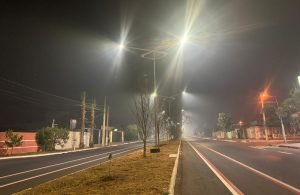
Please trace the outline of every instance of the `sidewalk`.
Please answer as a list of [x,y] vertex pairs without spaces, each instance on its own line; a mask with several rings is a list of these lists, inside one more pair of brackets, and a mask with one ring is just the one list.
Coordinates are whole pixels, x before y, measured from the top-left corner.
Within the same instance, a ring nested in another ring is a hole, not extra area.
[[282,147],[297,149],[300,149],[300,143],[292,143],[288,144],[281,144],[277,146]]

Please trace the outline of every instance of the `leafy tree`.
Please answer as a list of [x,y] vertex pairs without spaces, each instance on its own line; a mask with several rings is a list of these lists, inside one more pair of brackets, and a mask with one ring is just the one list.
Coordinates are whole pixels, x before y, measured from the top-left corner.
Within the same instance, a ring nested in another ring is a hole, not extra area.
[[5,141],[5,144],[9,147],[11,148],[11,155],[13,151],[14,146],[15,147],[19,147],[18,146],[22,145],[23,136],[21,135],[20,137],[18,134],[14,134],[12,130],[8,130],[7,132],[6,130],[5,136],[8,140]]
[[43,128],[36,133],[36,140],[39,146],[45,151],[54,151],[56,145],[60,145],[62,148],[67,141],[68,141],[69,137],[69,131],[66,129],[56,127],[52,128],[50,127],[46,127],[44,128]]
[[291,92],[291,96],[285,99],[278,109],[277,112],[278,116],[283,118],[284,121],[289,124],[289,125],[293,130],[295,134],[298,128],[300,128],[300,115],[296,113],[300,111],[300,89],[295,89]]
[[234,128],[234,123],[232,118],[229,114],[225,113],[219,113],[218,116],[218,120],[217,125],[220,130],[226,132],[232,131]]
[[273,105],[269,105],[271,104],[267,105],[266,105],[264,109],[266,117],[266,125],[269,126],[279,126],[280,124],[280,120],[277,114],[277,108]]

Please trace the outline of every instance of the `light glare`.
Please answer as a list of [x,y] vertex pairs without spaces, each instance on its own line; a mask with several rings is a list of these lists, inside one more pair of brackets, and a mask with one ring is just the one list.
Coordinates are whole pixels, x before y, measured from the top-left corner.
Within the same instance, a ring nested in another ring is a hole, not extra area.
[[119,47],[121,50],[124,49],[124,44],[120,44]]
[[185,43],[186,43],[188,38],[187,37],[185,34],[184,36],[180,38],[180,43],[182,47]]

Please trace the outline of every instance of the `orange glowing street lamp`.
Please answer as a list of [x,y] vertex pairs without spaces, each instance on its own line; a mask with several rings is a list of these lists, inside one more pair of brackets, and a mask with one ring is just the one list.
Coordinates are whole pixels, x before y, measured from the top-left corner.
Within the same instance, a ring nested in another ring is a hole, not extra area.
[[[276,97],[277,96],[270,96],[266,91],[266,90],[260,94],[261,108],[262,106],[263,121],[264,129],[266,137],[266,141],[268,141],[268,138],[266,124],[266,119],[264,107],[264,103],[267,98],[271,98],[269,97],[275,98],[276,104],[278,109],[279,107],[278,101]],[[278,115],[279,118],[281,123],[282,134],[284,139],[284,142],[287,143],[286,137],[284,124],[283,123],[282,116]]]

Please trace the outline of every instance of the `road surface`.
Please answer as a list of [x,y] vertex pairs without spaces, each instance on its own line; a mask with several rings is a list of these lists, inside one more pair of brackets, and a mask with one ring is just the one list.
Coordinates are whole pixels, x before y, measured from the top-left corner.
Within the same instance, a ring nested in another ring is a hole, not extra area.
[[132,143],[110,147],[100,148],[90,150],[66,153],[59,154],[47,156],[35,157],[31,158],[9,159],[0,159],[0,194],[9,194],[23,190],[62,176],[82,170],[99,164],[108,160],[108,154],[112,152],[113,158],[124,155],[139,149],[142,148],[142,142]]
[[237,143],[220,141],[208,139],[194,138],[187,138],[182,141],[182,152],[179,168],[178,181],[179,188],[177,188],[176,194],[190,195],[199,194],[253,194],[257,195],[262,194],[300,194],[300,150],[275,147],[253,147],[243,143]]

